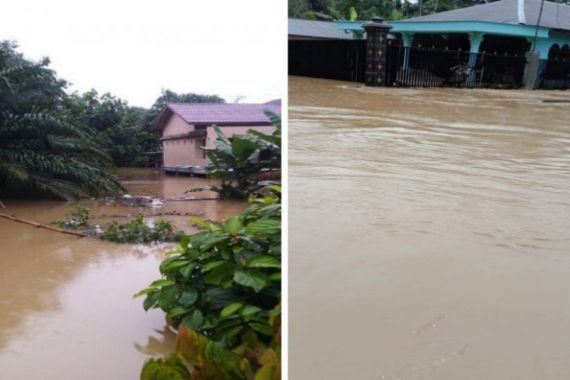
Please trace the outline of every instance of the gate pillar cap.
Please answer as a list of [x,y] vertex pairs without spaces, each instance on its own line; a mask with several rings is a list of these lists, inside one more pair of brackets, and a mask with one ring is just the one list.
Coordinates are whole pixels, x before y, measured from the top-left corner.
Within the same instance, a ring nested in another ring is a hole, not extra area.
[[384,18],[380,17],[373,17],[371,20],[363,24],[364,29],[373,28],[377,28],[389,30],[393,26],[386,24]]

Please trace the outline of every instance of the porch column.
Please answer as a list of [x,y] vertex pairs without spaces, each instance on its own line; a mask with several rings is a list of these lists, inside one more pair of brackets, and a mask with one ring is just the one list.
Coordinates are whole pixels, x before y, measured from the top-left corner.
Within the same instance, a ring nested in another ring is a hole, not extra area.
[[467,87],[473,87],[475,83],[476,78],[475,73],[475,69],[477,61],[477,54],[479,53],[479,49],[483,39],[483,34],[479,33],[469,33],[470,47],[470,54],[468,64],[468,75],[466,83]]
[[[548,55],[551,47],[556,43],[552,41],[547,39],[539,38],[536,44],[536,47],[533,46],[532,51],[534,51],[538,53],[539,59],[544,60],[548,59]],[[534,38],[531,43],[532,45],[534,42]],[[558,46],[562,46],[561,42]]]
[[367,35],[367,42],[366,46],[367,52],[366,61],[365,84],[368,86],[385,86],[385,77],[386,57],[388,42],[388,32],[392,27],[386,24],[382,18],[375,18],[363,25]]
[[402,37],[404,49],[404,55],[403,60],[402,69],[405,70],[409,68],[409,57],[410,49],[413,43],[414,34],[412,33],[402,33]]

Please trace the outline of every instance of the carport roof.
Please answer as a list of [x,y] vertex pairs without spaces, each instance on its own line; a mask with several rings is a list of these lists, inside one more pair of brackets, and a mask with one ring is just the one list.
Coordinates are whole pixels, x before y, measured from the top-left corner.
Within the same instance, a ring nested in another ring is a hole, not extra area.
[[291,18],[288,23],[288,31],[289,37],[295,37],[305,39],[335,39],[350,40],[355,39],[354,34],[351,32],[342,30],[333,21],[321,21],[297,19]]
[[[409,22],[459,21],[481,21],[521,25],[527,25],[536,26],[540,10],[541,0],[524,0],[524,3],[519,12],[519,0],[501,0],[499,1],[439,13],[402,20],[400,21]],[[540,22],[540,26],[553,29],[557,29],[570,30],[570,6],[549,1],[544,1],[543,11]]]

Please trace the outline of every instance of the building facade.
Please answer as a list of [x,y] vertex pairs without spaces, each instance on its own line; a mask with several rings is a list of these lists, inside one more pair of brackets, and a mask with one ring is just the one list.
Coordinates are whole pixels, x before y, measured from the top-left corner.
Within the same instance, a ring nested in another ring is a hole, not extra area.
[[265,113],[267,111],[281,115],[281,103],[279,99],[261,104],[221,104],[199,103],[167,103],[151,126],[162,131],[163,169],[168,172],[186,172],[190,173],[192,169],[200,169],[209,163],[203,147],[212,148],[216,139],[215,126],[219,127],[228,138],[237,135],[244,134],[251,129],[266,133],[272,133],[275,129]]

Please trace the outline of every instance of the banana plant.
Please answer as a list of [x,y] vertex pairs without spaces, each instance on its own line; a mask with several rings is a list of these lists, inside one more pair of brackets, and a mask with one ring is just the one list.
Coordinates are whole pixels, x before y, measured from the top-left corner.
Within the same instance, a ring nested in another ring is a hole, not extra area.
[[222,130],[216,126],[213,126],[217,136],[214,148],[204,148],[207,156],[210,161],[206,168],[210,176],[220,180],[220,185],[206,188],[195,188],[187,192],[204,191],[216,191],[221,199],[245,199],[263,187],[260,183],[261,174],[268,171],[280,173],[281,159],[281,118],[275,114],[266,110],[266,114],[276,129],[272,134],[268,134],[254,130],[249,130],[245,135],[236,135],[230,139],[226,137]]

